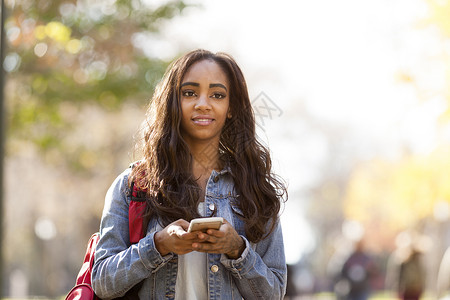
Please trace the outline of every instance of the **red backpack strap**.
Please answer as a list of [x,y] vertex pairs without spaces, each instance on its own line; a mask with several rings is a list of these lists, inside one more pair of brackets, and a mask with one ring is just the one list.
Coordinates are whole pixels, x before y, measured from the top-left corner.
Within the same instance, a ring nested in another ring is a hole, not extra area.
[[[129,218],[129,232],[130,240],[131,244],[138,243],[140,239],[144,237],[146,233],[148,223],[145,219],[146,207],[146,194],[147,190],[139,188],[133,180],[130,189],[130,193]],[[133,168],[141,163],[141,160],[130,165],[131,168]]]
[[140,239],[144,237],[146,233],[147,222],[144,222],[144,218],[146,211],[146,191],[139,189],[132,181],[132,185],[130,189],[131,195],[131,199],[129,207],[129,230],[130,240],[131,244],[138,243]]

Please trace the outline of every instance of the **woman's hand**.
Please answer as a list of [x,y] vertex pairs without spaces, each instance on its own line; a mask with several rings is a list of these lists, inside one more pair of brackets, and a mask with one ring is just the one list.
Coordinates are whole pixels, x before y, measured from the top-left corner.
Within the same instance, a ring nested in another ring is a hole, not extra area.
[[201,241],[197,241],[192,244],[192,249],[199,252],[216,253],[220,254],[223,253],[227,255],[230,259],[236,259],[240,257],[245,248],[245,243],[243,239],[238,234],[228,221],[224,219],[224,223],[219,230],[208,229],[206,233],[198,232],[198,239]]
[[179,219],[165,227],[164,229],[156,233],[154,236],[155,247],[162,256],[166,255],[171,252],[179,255],[188,253],[194,250],[192,247],[193,242],[199,241],[198,236],[198,232],[194,232],[188,233],[187,229],[190,223],[183,219]]

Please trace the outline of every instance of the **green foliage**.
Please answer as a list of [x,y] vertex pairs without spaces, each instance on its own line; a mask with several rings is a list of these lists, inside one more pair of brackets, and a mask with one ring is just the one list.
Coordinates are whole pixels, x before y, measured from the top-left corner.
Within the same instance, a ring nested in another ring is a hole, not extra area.
[[75,114],[87,105],[95,105],[109,111],[119,110],[125,102],[133,102],[143,106],[151,98],[152,92],[167,66],[168,62],[154,58],[147,57],[137,46],[135,40],[136,34],[145,35],[149,33],[156,34],[164,22],[180,14],[187,5],[182,1],[170,1],[158,7],[153,7],[140,0],[92,1],[79,0],[65,1],[58,0],[54,1],[44,0],[35,1],[19,0],[9,2],[8,15],[5,26],[8,44],[7,55],[4,66],[7,71],[7,81],[8,137],[10,141],[25,141],[45,152],[52,148],[65,152],[64,137],[68,135],[76,122]]

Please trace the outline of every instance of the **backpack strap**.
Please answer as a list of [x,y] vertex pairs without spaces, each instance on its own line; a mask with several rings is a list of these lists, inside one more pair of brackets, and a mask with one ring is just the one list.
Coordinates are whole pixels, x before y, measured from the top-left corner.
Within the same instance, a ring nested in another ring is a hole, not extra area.
[[129,230],[130,242],[131,244],[138,243],[140,239],[145,236],[148,223],[145,219],[146,207],[147,207],[146,202],[145,191],[140,189],[132,182],[130,190],[131,196],[130,194],[131,200],[129,206]]
[[[137,243],[144,237],[145,237],[149,221],[148,217],[146,217],[146,211],[147,205],[146,189],[140,189],[132,180],[131,186],[129,190],[130,201],[129,210],[129,231],[130,243],[133,244]],[[139,299],[138,294],[143,285],[144,279],[128,291],[124,296],[119,299],[124,300],[128,300]],[[138,161],[138,162],[133,163],[129,166],[133,168],[142,162]]]
[[[130,242],[131,244],[138,243],[140,239],[145,236],[148,224],[148,220],[146,220],[145,215],[147,206],[146,203],[147,198],[146,195],[147,189],[140,189],[133,180],[129,192],[130,199],[131,199],[129,207],[129,230]],[[133,168],[142,162],[138,161],[130,165],[131,168]]]

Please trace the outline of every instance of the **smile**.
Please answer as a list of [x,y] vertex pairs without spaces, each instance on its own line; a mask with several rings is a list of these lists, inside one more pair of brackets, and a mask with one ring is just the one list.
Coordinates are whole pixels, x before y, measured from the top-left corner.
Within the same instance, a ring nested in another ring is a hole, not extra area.
[[193,122],[197,125],[199,125],[203,126],[211,124],[214,120],[215,119],[209,118],[192,118]]

